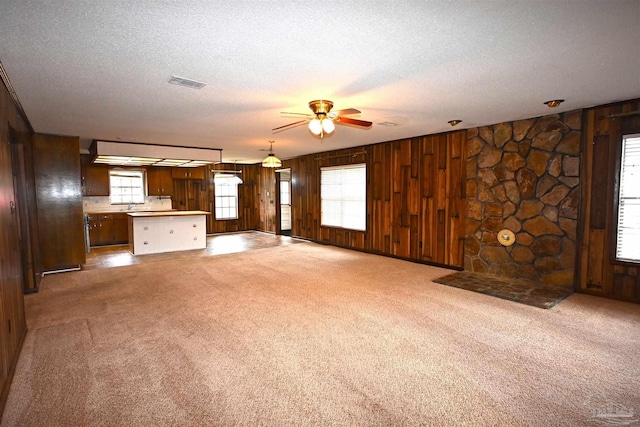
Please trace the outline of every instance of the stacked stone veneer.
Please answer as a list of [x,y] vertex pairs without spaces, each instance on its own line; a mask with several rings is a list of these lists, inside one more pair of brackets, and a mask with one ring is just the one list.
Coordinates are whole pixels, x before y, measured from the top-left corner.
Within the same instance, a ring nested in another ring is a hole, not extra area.
[[[534,280],[556,285],[569,285],[573,284],[576,252],[576,236],[579,194],[579,158],[581,134],[581,111],[565,113],[471,129],[467,131],[467,158],[465,264],[466,270],[508,277]],[[497,235],[502,228],[515,232],[516,243],[505,248],[498,242]]]

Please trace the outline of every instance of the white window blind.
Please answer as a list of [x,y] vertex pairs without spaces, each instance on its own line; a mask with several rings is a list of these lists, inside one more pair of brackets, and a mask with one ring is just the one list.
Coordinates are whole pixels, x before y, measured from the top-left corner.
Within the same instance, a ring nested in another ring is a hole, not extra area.
[[283,205],[290,205],[291,203],[290,192],[290,182],[288,181],[281,181],[280,184],[280,204]]
[[236,175],[216,174],[214,181],[215,185],[215,216],[216,220],[238,219],[238,184],[241,182]]
[[366,165],[362,164],[333,167],[327,167],[321,168],[321,225],[366,231]]
[[640,262],[640,134],[623,136],[620,166],[619,195],[617,233],[616,258],[620,260]]
[[144,171],[122,170],[109,170],[110,192],[110,204],[133,204],[144,203],[145,195]]

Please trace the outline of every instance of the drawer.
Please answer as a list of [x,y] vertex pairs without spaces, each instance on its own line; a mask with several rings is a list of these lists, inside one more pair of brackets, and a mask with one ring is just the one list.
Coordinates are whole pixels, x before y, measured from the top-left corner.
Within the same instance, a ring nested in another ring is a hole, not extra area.
[[108,221],[113,220],[114,216],[113,214],[105,213],[91,213],[93,214],[88,214],[89,221]]

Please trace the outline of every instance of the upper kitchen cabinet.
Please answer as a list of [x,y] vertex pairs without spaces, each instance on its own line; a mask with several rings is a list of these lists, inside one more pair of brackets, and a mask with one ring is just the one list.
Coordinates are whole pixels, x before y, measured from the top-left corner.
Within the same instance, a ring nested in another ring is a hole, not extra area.
[[172,167],[172,175],[173,179],[178,179],[201,180],[205,180],[205,171],[204,167],[191,168],[187,167]]
[[110,192],[109,177],[109,167],[104,165],[85,164],[82,169],[83,193],[84,196],[109,196]]
[[147,173],[148,195],[153,196],[169,196],[173,194],[174,189],[173,182],[172,169],[168,167],[147,167]]
[[43,270],[46,272],[78,267],[86,262],[81,181],[81,171],[79,149],[79,138],[50,135],[35,134],[33,139],[34,147],[34,163],[38,226],[40,237],[40,248]]

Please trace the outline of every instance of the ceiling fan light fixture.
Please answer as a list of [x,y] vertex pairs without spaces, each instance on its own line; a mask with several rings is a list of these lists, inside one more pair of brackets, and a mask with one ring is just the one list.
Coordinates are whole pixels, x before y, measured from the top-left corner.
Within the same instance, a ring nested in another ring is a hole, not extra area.
[[331,119],[326,118],[321,121],[322,125],[322,128],[326,134],[331,134],[335,129],[335,125]]
[[282,166],[282,163],[280,159],[276,157],[274,153],[273,154],[272,146],[274,142],[275,141],[269,141],[270,145],[270,151],[268,155],[262,162],[262,167],[269,168],[277,168]]
[[320,119],[316,118],[314,118],[314,119],[310,121],[308,127],[311,132],[315,135],[320,135],[323,129],[323,127]]
[[554,108],[559,106],[565,100],[561,99],[555,99],[557,100],[552,100],[544,102],[544,104],[548,106],[550,108]]

